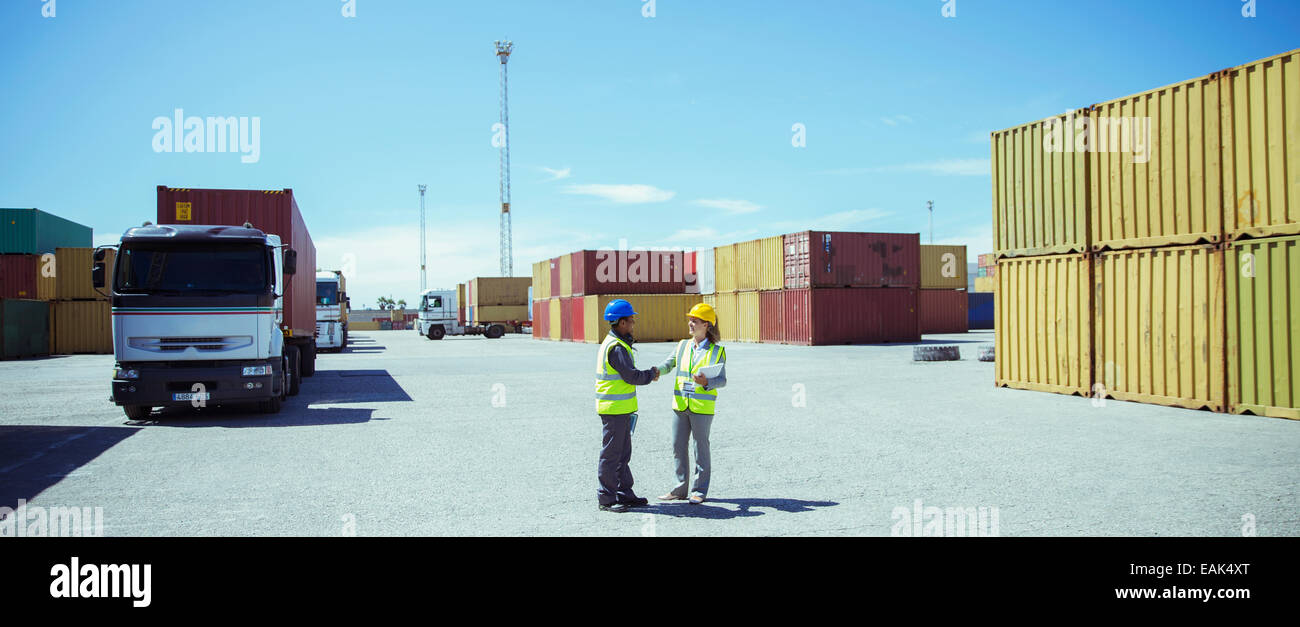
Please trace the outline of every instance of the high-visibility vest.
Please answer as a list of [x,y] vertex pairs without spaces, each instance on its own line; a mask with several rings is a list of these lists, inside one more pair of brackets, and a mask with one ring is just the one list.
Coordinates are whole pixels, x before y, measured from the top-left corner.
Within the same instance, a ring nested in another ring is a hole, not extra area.
[[596,366],[596,409],[598,414],[621,415],[635,413],[638,409],[635,386],[624,381],[617,371],[609,362],[608,354],[615,344],[623,346],[634,363],[633,348],[610,332],[601,345]]
[[[713,415],[715,411],[715,405],[718,393],[716,389],[704,390],[694,383],[692,378],[702,367],[725,361],[725,350],[714,343],[698,362],[688,364],[687,360],[693,351],[690,346],[693,340],[684,340],[679,343],[676,358],[677,367],[673,401],[673,408],[678,411],[689,411],[696,414]],[[690,383],[694,388],[691,392],[683,391],[683,385]]]

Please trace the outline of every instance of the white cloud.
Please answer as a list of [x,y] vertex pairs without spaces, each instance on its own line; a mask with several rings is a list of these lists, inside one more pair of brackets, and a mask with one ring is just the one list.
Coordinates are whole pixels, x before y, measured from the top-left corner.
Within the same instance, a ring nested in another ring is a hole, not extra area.
[[551,176],[549,181],[553,181],[570,178],[572,167],[567,167],[560,169],[555,169],[543,166],[539,169]]
[[881,122],[891,127],[895,127],[901,124],[909,124],[913,122],[913,119],[906,115],[900,114],[890,117],[884,117],[880,118]]
[[781,221],[767,225],[771,229],[783,232],[791,232],[805,230],[856,230],[852,227],[893,216],[892,212],[872,208],[850,210],[829,214],[810,219],[794,221]]
[[570,194],[595,196],[618,204],[640,204],[662,202],[668,201],[675,197],[675,192],[661,189],[649,185],[635,184],[585,184],[581,185],[568,185],[563,192]]
[[825,171],[821,173],[835,175],[853,175],[873,173],[900,173],[917,172],[940,176],[989,176],[991,172],[990,159],[942,159],[940,160],[896,165],[858,168],[847,168]]
[[701,199],[693,201],[693,204],[713,208],[720,209],[731,215],[738,215],[756,212],[763,208],[761,206],[748,200],[718,199]]

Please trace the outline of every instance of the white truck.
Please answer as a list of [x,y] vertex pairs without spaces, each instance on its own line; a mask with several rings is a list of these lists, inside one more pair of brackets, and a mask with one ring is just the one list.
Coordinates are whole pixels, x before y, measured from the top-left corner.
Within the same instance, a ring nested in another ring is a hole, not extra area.
[[318,350],[329,350],[340,353],[346,348],[348,340],[348,318],[349,300],[347,296],[345,279],[341,271],[329,271],[316,273],[316,344]]
[[519,321],[486,322],[473,325],[461,321],[459,312],[460,306],[457,300],[457,291],[430,289],[422,292],[415,328],[419,334],[431,340],[439,340],[448,335],[483,335],[490,339],[500,338],[506,333],[507,327],[511,327],[519,333],[522,327]]

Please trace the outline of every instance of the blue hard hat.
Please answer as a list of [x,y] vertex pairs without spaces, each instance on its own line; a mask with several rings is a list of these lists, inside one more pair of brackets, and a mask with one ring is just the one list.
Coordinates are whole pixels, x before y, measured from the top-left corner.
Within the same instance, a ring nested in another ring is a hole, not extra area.
[[631,304],[627,301],[623,299],[616,299],[609,302],[604,312],[604,319],[611,322],[616,321],[622,318],[637,315]]

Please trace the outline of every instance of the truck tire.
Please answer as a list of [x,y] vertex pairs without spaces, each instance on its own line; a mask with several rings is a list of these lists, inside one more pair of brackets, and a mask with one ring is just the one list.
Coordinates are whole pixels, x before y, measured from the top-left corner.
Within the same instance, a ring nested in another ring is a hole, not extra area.
[[259,402],[259,409],[261,413],[272,414],[279,413],[282,406],[282,399],[277,396],[268,400]]
[[348,342],[348,331],[346,325],[343,330],[341,342],[338,352],[342,353],[346,349]]
[[497,324],[493,324],[488,327],[485,332],[485,336],[490,339],[497,339],[503,336],[505,332],[504,326]]
[[427,336],[431,340],[441,340],[445,335],[445,329],[440,325],[435,325],[430,327]]
[[913,360],[916,361],[955,361],[960,360],[959,346],[915,346]]
[[284,347],[287,360],[286,371],[286,396],[297,396],[301,380],[299,371],[300,363],[300,352],[297,346],[288,345]]
[[304,345],[300,354],[299,380],[304,377],[313,377],[315,372],[316,350],[316,344],[314,342]]
[[152,407],[133,405],[123,405],[122,408],[127,418],[134,421],[143,420],[147,418],[152,413]]

